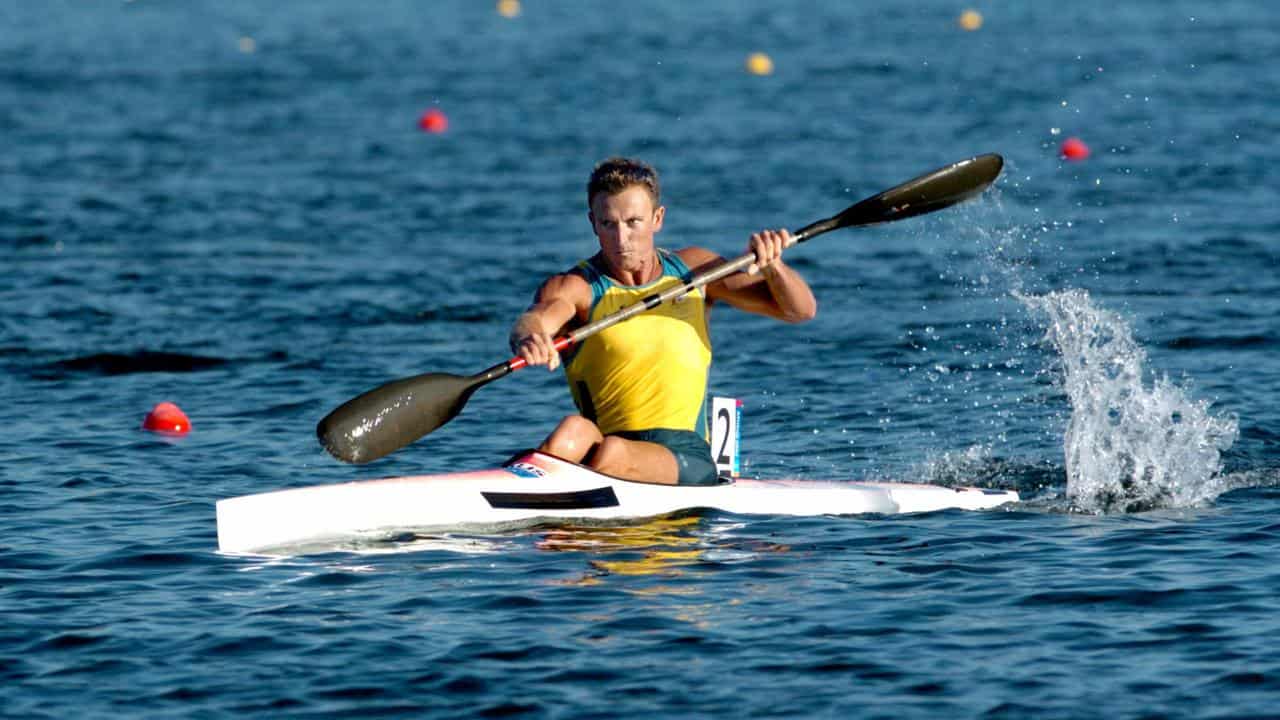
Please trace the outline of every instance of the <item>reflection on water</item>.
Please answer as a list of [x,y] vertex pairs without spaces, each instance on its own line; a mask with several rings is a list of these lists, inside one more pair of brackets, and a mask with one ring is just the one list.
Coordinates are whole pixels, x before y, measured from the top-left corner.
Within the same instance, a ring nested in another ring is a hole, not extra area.
[[[554,552],[576,552],[589,554],[589,572],[575,582],[579,584],[595,584],[608,575],[680,577],[691,567],[699,564],[735,562],[756,557],[759,552],[787,552],[788,547],[762,542],[743,543],[741,539],[724,537],[724,531],[737,525],[717,524],[700,515],[655,518],[639,524],[608,526],[565,525],[545,530],[535,546],[540,550]],[[651,586],[630,591],[643,594],[696,593],[695,587]]]
[[[472,536],[460,534],[420,534],[408,532],[387,537],[380,534],[367,537],[358,537],[326,542],[311,542],[280,546],[250,553],[222,553],[229,556],[241,556],[255,559],[267,564],[274,559],[288,559],[300,556],[334,553],[349,553],[357,555],[377,555],[436,551],[472,555],[495,553],[512,547],[512,539],[499,536]],[[246,566],[250,569],[256,566]]]
[[[259,568],[293,560],[297,555],[350,554],[358,556],[434,552],[464,555],[525,552],[529,547],[538,552],[579,554],[585,557],[586,570],[579,578],[554,581],[559,584],[594,585],[611,576],[675,579],[685,577],[690,569],[754,561],[765,554],[790,552],[790,547],[742,534],[744,524],[726,518],[699,514],[683,514],[624,524],[568,524],[542,525],[496,534],[422,534],[409,532],[392,537],[369,538],[283,548],[269,555],[255,556],[258,561],[245,569]],[[691,595],[701,593],[698,584],[628,585],[624,591],[642,595]],[[342,561],[327,566],[334,570],[373,570],[372,566],[358,566]]]
[[535,545],[538,549],[551,552],[573,552],[588,553],[595,557],[587,562],[591,571],[575,582],[579,584],[595,584],[604,575],[636,575],[679,576],[686,566],[698,562],[704,550],[704,542],[697,531],[703,520],[697,516],[654,518],[641,524],[612,526],[588,526],[568,525],[547,529]]

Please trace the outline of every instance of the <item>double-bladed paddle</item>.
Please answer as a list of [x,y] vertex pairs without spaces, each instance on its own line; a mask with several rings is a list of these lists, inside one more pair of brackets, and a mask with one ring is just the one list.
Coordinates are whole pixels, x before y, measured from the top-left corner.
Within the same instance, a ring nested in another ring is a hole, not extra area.
[[[475,390],[528,364],[520,357],[515,357],[468,377],[444,373],[428,373],[387,383],[346,402],[327,415],[317,426],[317,435],[327,451],[340,460],[351,463],[368,463],[411,443],[455,418]],[[948,207],[982,192],[998,177],[1004,161],[998,154],[986,154],[951,164],[863,200],[832,217],[808,225],[791,235],[796,243],[839,228],[866,226],[912,217]],[[693,276],[687,283],[666,289],[556,339],[554,346],[557,351],[564,350],[609,327],[736,272],[747,269],[756,258],[750,253]]]

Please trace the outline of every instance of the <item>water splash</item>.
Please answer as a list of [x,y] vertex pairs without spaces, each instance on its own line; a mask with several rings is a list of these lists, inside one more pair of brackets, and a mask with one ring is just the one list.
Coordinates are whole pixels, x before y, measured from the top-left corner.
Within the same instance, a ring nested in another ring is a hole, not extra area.
[[1015,490],[1026,495],[1034,495],[1041,504],[1055,488],[1061,490],[1061,468],[1048,461],[1029,461],[1025,459],[999,456],[995,444],[972,445],[962,450],[946,451],[929,458],[907,476],[915,481],[947,487],[973,486]]
[[1135,340],[1127,322],[1116,313],[1093,306],[1087,291],[1065,290],[1038,296],[1017,296],[1026,306],[1049,315],[1047,338],[1060,353],[1063,373],[1062,383],[1072,408],[1065,435],[1067,496],[1075,508],[1088,512],[1125,512],[1204,505],[1229,488],[1221,476],[1221,454],[1233,444],[1239,432],[1235,418],[1210,415],[1208,402],[1192,400],[1163,375],[1148,385],[1144,383],[1145,351]]

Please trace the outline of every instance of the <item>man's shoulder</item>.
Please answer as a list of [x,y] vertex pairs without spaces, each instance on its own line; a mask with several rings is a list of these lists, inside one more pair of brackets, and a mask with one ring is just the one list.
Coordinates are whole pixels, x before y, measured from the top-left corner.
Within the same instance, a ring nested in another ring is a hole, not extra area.
[[591,291],[590,284],[584,275],[575,267],[567,271],[549,276],[542,284],[539,293],[541,297],[554,296],[576,297],[585,293],[589,295]]
[[718,254],[706,248],[694,246],[677,249],[673,252],[689,267],[696,270],[699,266],[722,259]]

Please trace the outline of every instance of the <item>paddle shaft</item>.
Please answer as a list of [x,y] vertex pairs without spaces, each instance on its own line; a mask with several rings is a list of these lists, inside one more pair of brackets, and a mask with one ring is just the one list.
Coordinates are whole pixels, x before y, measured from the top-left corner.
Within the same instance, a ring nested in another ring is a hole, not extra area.
[[[561,352],[606,329],[651,309],[676,300],[689,293],[749,267],[757,259],[753,253],[747,253],[733,260],[722,263],[711,269],[698,274],[682,285],[671,287],[659,293],[655,293],[556,339],[554,343],[554,350]],[[495,379],[510,372],[524,368],[527,364],[522,357],[515,357],[482,373],[506,367],[508,372],[503,372],[489,379]],[[835,228],[825,228],[815,232],[810,231],[816,223],[792,235],[792,240],[788,247]]]

